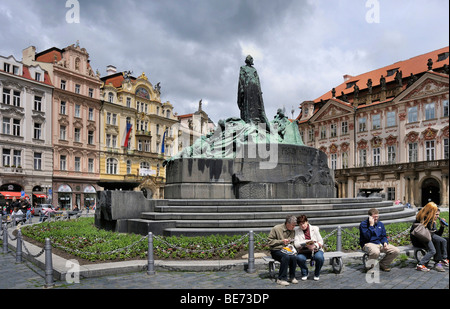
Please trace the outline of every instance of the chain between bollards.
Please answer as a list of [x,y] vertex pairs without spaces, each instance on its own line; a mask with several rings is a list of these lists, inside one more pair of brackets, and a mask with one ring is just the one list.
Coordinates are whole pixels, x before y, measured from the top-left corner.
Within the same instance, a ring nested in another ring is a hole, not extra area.
[[249,234],[248,259],[248,267],[247,272],[250,273],[254,273],[255,271],[255,267],[254,248],[254,236],[253,231],[250,231]]
[[154,275],[155,273],[154,266],[153,247],[153,236],[152,232],[149,232],[148,237],[148,260],[147,271],[147,275]]

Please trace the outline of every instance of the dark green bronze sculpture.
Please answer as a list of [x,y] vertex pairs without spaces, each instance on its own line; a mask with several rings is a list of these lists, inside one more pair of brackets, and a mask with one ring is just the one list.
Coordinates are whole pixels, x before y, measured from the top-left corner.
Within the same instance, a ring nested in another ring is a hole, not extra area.
[[250,55],[246,59],[246,65],[240,68],[237,103],[240,110],[240,118],[234,117],[219,120],[217,125],[213,131],[196,139],[193,144],[185,147],[173,157],[164,161],[166,172],[166,181],[164,189],[165,199],[276,199],[334,197],[334,182],[333,175],[328,168],[326,154],[317,149],[304,145],[298,128],[298,122],[287,118],[282,108],[278,110],[274,118],[269,122],[265,114],[260,82],[256,71],[252,66],[254,61]]
[[240,72],[238,90],[238,104],[241,114],[241,118],[231,117],[224,120],[219,120],[218,125],[213,131],[197,139],[193,144],[188,146],[171,158],[164,161],[163,166],[174,160],[181,158],[203,158],[226,159],[241,157],[243,148],[252,145],[260,145],[261,149],[267,147],[273,149],[279,144],[304,146],[299,132],[297,121],[290,121],[284,114],[280,108],[272,121],[268,121],[265,113],[260,83],[256,69],[252,68],[253,62],[252,56],[247,56],[246,61],[246,65],[241,67]]
[[252,56],[248,55],[245,60],[246,66],[241,66],[240,71],[238,89],[238,96],[237,101],[240,112],[241,119],[247,123],[251,122],[255,124],[261,123],[266,125],[269,132],[270,130],[270,125],[266,118],[260,82],[257,71],[253,66],[253,60]]

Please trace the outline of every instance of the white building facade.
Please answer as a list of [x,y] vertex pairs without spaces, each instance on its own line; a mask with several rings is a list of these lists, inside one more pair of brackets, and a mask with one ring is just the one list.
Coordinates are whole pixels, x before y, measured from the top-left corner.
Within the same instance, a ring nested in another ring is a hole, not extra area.
[[0,169],[0,190],[7,198],[24,196],[29,198],[34,203],[42,203],[47,202],[47,197],[52,184],[53,160],[51,129],[52,129],[52,96],[53,88],[48,73],[38,65],[28,66],[17,60],[12,56],[6,57],[0,56],[0,152],[1,156]]

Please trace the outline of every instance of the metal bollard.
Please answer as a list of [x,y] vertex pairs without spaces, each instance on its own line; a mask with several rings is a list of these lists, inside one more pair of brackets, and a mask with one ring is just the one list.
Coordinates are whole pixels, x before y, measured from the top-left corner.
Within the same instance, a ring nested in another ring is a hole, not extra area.
[[19,228],[17,233],[16,248],[16,263],[22,263],[22,234],[20,229]]
[[47,238],[46,237],[44,251],[45,249],[45,288],[50,288],[54,286],[53,272],[52,259],[52,249],[51,242],[49,238]]
[[155,273],[154,266],[153,247],[153,236],[152,232],[149,232],[148,237],[148,262],[147,271],[147,275],[154,275]]
[[342,235],[341,226],[338,226],[337,229],[337,236],[336,251],[338,251],[338,252],[342,251]]
[[8,232],[7,225],[5,222],[3,229],[3,254],[7,254],[8,252]]
[[248,257],[248,267],[247,272],[250,273],[254,273],[255,271],[255,267],[254,248],[254,238],[253,231],[250,231],[249,234],[249,245],[248,252],[249,250]]

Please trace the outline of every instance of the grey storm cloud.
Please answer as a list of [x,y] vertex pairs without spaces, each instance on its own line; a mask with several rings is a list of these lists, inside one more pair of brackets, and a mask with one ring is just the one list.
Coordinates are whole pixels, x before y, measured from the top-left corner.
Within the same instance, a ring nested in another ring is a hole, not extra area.
[[[440,0],[421,1],[417,0],[368,0],[364,1],[344,0],[111,0],[78,0],[80,8],[80,23],[67,23],[65,18],[67,13],[66,0],[25,0],[5,1],[0,2],[0,56],[14,55],[20,61],[22,50],[31,45],[36,46],[38,52],[54,46],[63,48],[78,41],[89,52],[92,67],[106,75],[106,65],[115,65],[119,71],[132,70],[135,77],[144,72],[153,84],[161,81],[163,101],[170,101],[178,114],[193,113],[197,108],[199,99],[203,99],[203,108],[216,124],[218,120],[240,115],[236,101],[239,67],[244,64],[246,54],[251,53],[260,77],[267,116],[270,120],[276,113],[277,108],[286,108],[286,115],[297,117],[299,104],[305,100],[313,100],[342,82],[343,74],[358,74],[443,47],[448,45],[448,1]],[[366,21],[367,3],[375,2],[380,6],[380,24],[371,24]]]

